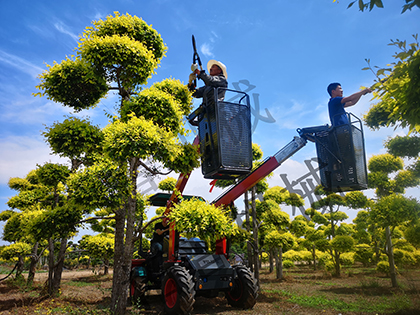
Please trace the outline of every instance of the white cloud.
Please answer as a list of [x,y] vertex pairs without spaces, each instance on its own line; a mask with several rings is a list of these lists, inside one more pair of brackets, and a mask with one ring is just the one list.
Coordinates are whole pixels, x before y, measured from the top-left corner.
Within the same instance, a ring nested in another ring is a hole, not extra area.
[[41,165],[47,162],[66,164],[67,160],[60,158],[55,155],[51,155],[50,149],[46,143],[40,140],[40,137],[16,136],[11,136],[6,138],[0,139],[1,146],[0,167],[0,184],[6,184],[11,177],[25,177],[29,171],[35,169],[37,164]]
[[39,104],[39,101],[33,97],[25,99],[12,101],[4,106],[3,113],[0,119],[0,121],[12,121],[16,124],[24,125],[46,123],[52,119],[57,117],[61,117],[62,115],[69,114],[71,110],[51,101],[48,101],[42,104]]
[[60,32],[64,34],[68,35],[74,40],[77,42],[79,38],[78,36],[70,31],[67,25],[60,21],[55,23],[54,22],[54,27]]
[[211,48],[209,44],[205,43],[201,45],[200,48],[201,54],[202,52],[205,56],[209,57],[213,57],[214,56],[211,50]]
[[2,50],[0,50],[0,63],[3,63],[31,76],[31,77],[35,78],[41,73],[45,70],[41,68],[24,59],[19,57],[15,55],[9,54]]

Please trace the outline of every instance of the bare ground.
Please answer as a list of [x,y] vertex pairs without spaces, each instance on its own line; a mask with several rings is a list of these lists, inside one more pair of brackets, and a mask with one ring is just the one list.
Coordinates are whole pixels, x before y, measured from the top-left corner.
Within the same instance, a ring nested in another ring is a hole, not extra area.
[[[399,277],[400,288],[391,288],[390,279],[384,276],[361,268],[344,271],[342,277],[334,278],[321,271],[314,271],[305,266],[286,272],[283,280],[277,280],[273,273],[269,274],[265,268],[261,273],[261,290],[257,303],[252,310],[238,310],[228,305],[226,299],[221,295],[215,299],[197,298],[194,307],[194,314],[224,314],[228,315],[247,314],[298,314],[313,315],[317,314],[334,315],[390,314],[397,315],[409,315],[420,314],[420,270],[412,269],[402,272]],[[89,270],[80,271],[64,271],[60,297],[53,299],[39,296],[47,277],[47,273],[37,273],[33,289],[27,289],[13,285],[11,281],[0,282],[0,314],[107,314],[111,295],[112,275],[100,275]],[[127,314],[163,314],[163,304],[159,291],[152,291],[147,293],[147,298],[138,305],[128,307]],[[343,310],[343,305],[355,305],[363,305],[356,311],[349,311]],[[372,305],[378,305],[378,310],[372,309]],[[325,301],[333,301],[325,305]]]

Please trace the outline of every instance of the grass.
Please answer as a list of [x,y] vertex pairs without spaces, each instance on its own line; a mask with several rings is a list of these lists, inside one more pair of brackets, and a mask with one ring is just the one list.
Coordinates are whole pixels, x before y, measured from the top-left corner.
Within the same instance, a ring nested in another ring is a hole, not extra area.
[[[350,277],[343,273],[342,277],[331,277],[320,270],[316,272],[303,267],[290,272],[281,280],[276,279],[275,273],[270,273],[265,268],[260,271],[261,290],[259,300],[252,311],[239,310],[228,306],[224,296],[216,298],[216,303],[210,299],[197,298],[194,308],[194,314],[224,314],[228,315],[249,314],[298,314],[317,315],[322,314],[335,315],[339,313],[346,314],[389,314],[399,312],[398,314],[416,314],[420,309],[420,269],[411,269],[398,279],[402,286],[398,288],[392,288],[389,279],[380,274],[374,274],[368,269],[354,268],[353,276]],[[11,295],[17,296],[10,300],[10,311],[14,314],[20,315],[27,314],[71,314],[80,315],[84,314],[101,315],[110,314],[109,306],[112,286],[112,276],[94,276],[84,271],[83,276],[77,272],[66,273],[66,278],[62,283],[62,294],[54,299],[37,297],[45,281],[38,282],[28,291],[24,284],[20,287],[15,282],[6,294],[0,295],[0,305],[10,299],[2,298]],[[133,306],[128,309],[126,314],[160,314],[163,310],[161,298],[157,293],[147,297],[146,301],[139,301]],[[21,306],[14,305],[18,299],[24,301]],[[11,279],[8,284],[12,285]]]
[[363,280],[361,280],[361,287],[364,288],[380,288],[382,286],[379,282],[378,279],[372,278],[371,279]]
[[95,282],[91,282],[77,281],[69,281],[68,280],[67,285],[71,286],[80,287],[95,286],[96,284]]
[[264,290],[264,293],[267,293],[285,297],[288,302],[294,303],[304,307],[308,307],[318,309],[333,309],[340,312],[375,312],[388,313],[410,308],[412,304],[410,299],[407,295],[403,294],[396,296],[392,299],[386,297],[382,297],[374,299],[368,299],[360,297],[354,302],[346,302],[337,298],[329,298],[323,295],[314,295],[310,296],[291,293],[283,290]]

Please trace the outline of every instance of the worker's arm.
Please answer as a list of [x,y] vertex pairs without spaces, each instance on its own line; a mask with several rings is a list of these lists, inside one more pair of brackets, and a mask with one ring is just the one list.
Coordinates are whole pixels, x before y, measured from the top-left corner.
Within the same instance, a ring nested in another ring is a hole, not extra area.
[[363,90],[355,93],[347,97],[344,97],[341,101],[342,104],[344,104],[344,107],[349,107],[354,105],[360,100],[361,96],[365,95],[373,91],[370,90],[372,89],[367,88]]
[[222,75],[212,76],[207,74],[203,71],[196,69],[195,72],[196,73],[198,78],[202,79],[204,83],[208,86],[211,86],[216,88],[219,87],[227,87],[227,82],[226,78]]
[[169,228],[168,228],[164,230],[158,229],[156,231],[157,234],[160,235],[169,230]]

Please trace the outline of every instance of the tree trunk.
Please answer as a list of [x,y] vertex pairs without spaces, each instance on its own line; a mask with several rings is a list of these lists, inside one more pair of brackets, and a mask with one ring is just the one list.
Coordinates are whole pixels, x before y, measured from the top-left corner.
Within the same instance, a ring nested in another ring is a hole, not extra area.
[[281,279],[280,270],[280,266],[278,254],[278,249],[275,249],[273,250],[274,254],[275,261],[276,275],[276,279]]
[[17,266],[16,270],[16,274],[15,279],[23,279],[23,275],[22,275],[24,268],[24,257],[23,255],[19,255],[18,258]]
[[282,257],[282,247],[280,247],[279,250],[279,274],[280,278],[278,279],[283,279],[283,272]]
[[[380,251],[378,238],[376,234],[377,233],[373,233],[373,240],[375,252],[375,264],[379,264],[378,263],[380,260]],[[374,226],[374,230],[376,230],[376,226]]]
[[117,315],[121,315],[125,314],[127,303],[131,263],[133,251],[134,223],[136,208],[136,198],[137,190],[136,185],[137,177],[138,159],[133,157],[130,161],[129,171],[132,185],[132,190],[131,195],[128,199],[124,208],[119,211],[121,215],[116,215],[115,238],[115,247],[113,283],[111,301],[111,312]]
[[67,249],[67,238],[63,238],[60,244],[60,248],[57,259],[57,262],[54,267],[54,274],[52,286],[52,292],[49,294],[53,296],[58,296],[59,294],[62,276],[62,274],[64,267],[65,254]]
[[340,256],[340,253],[334,250],[333,253],[334,257],[335,269],[335,276],[340,277],[341,275],[340,258],[339,260]]
[[[250,225],[249,206],[248,192],[247,190],[244,194],[245,211],[246,221],[246,229],[249,234],[250,232]],[[251,245],[247,241],[247,251],[248,261],[247,266],[251,269],[249,270],[253,271],[253,258]]]
[[390,229],[388,225],[386,228],[386,237],[387,243],[386,241],[387,246],[388,258],[390,271],[390,275],[392,286],[393,287],[398,287],[396,270],[393,252],[393,246],[392,242]]
[[274,270],[274,263],[273,265],[274,258],[273,260],[274,256],[274,251],[272,248],[269,252],[269,273],[272,273]]
[[252,216],[253,226],[254,246],[254,274],[256,281],[257,279],[257,285],[259,289],[259,285],[260,281],[259,272],[259,263],[258,259],[259,257],[258,236],[258,227],[257,223],[256,206],[256,186],[252,186]]
[[312,254],[314,267],[314,271],[316,271],[317,266],[316,263],[316,249],[315,245],[312,245]]
[[36,242],[32,250],[31,261],[28,274],[27,285],[30,286],[33,284],[34,277],[36,272],[36,264],[37,264],[39,260],[38,251],[39,244],[40,243]]
[[114,258],[114,267],[112,288],[111,303],[110,307],[111,313],[116,314],[123,314],[120,309],[122,308],[122,304],[121,299],[125,302],[125,298],[126,294],[123,289],[124,285],[123,278],[124,280],[124,246],[125,214],[124,216],[125,210],[124,208],[116,211],[115,222],[115,236],[114,243],[115,241],[114,250],[115,251]]
[[282,247],[279,247],[278,252],[278,257],[276,261],[276,278],[280,280],[284,279],[283,278],[283,274],[282,257]]
[[48,263],[48,271],[47,290],[48,294],[50,294],[51,295],[53,291],[53,284],[54,264],[54,243],[52,238],[49,238],[48,241],[49,254]]

